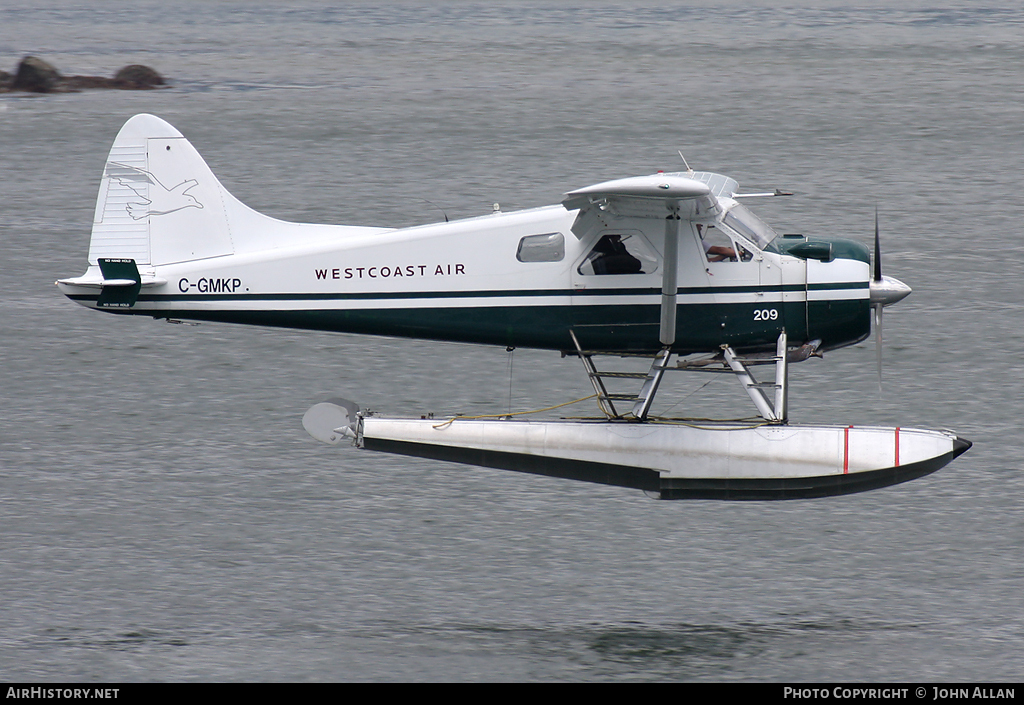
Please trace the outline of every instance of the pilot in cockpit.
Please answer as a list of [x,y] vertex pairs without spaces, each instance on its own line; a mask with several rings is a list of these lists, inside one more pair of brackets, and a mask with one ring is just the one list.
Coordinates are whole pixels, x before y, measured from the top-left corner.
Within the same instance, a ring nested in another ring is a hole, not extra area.
[[[721,237],[720,232],[715,230],[714,226],[706,226],[697,223],[696,227],[708,262],[737,261],[737,254],[735,249],[731,246],[714,244],[715,236]],[[725,240],[731,244],[731,240]]]
[[601,237],[590,254],[589,258],[595,274],[633,274],[642,272],[642,262],[628,251],[619,234],[610,234]]

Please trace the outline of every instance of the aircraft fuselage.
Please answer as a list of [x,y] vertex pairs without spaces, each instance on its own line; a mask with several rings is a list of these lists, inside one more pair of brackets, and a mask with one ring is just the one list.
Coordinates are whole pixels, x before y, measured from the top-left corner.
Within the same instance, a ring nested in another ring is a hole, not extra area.
[[[288,223],[259,214],[238,201],[223,187],[191,144],[173,127],[154,116],[139,115],[126,122],[111,149],[101,182],[90,243],[88,272],[57,283],[66,295],[84,305],[115,313],[559,350],[574,350],[570,330],[586,350],[648,352],[660,350],[659,323],[667,289],[675,279],[675,336],[670,348],[677,353],[712,351],[726,344],[738,349],[772,349],[783,328],[794,345],[819,339],[822,350],[862,341],[870,332],[871,276],[867,247],[845,240],[811,242],[775,233],[737,200],[735,180],[708,172],[661,174],[609,182],[570,193],[560,205],[401,229]],[[675,278],[665,271],[667,237],[677,244]],[[678,226],[666,231],[666,212]]]
[[[641,220],[622,220],[578,239],[570,230],[577,213],[551,207],[396,230],[323,227],[322,238],[293,247],[285,246],[249,254],[233,254],[147,268],[163,284],[143,287],[131,306],[98,304],[99,290],[62,285],[69,297],[85,305],[116,313],[451,341],[571,351],[570,329],[575,330],[583,347],[596,350],[655,351],[661,347],[658,338],[663,233]],[[709,262],[695,226],[685,220],[680,227],[676,353],[714,350],[724,343],[740,348],[771,348],[783,327],[794,343],[820,339],[825,349],[851,344],[868,336],[870,326],[868,251],[852,241],[832,241],[838,255],[830,262],[793,257],[778,251],[790,238],[761,251],[744,240],[742,256]],[[597,243],[611,233],[625,235],[654,262],[643,262],[648,271],[599,273],[587,263]],[[535,256],[553,261],[530,261],[529,238],[545,239],[561,240]]]

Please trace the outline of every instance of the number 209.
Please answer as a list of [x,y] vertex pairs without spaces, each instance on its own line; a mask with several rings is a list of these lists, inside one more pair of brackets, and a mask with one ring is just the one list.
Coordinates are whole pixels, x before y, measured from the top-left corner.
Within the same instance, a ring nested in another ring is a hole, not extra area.
[[779,313],[777,309],[754,309],[754,321],[774,321],[778,319]]

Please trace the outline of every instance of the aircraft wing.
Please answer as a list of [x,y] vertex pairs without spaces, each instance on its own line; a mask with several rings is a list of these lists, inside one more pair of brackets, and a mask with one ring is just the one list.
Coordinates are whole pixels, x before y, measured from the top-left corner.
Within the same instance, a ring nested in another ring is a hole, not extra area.
[[712,218],[722,212],[717,198],[733,196],[738,188],[737,182],[729,177],[709,172],[674,172],[618,179],[578,189],[565,194],[561,204],[568,210],[580,210],[571,231],[578,237],[583,237],[594,219],[606,214],[610,216],[664,219],[670,212],[678,212],[680,218],[688,220]]
[[664,222],[665,232],[664,257],[662,272],[662,294],[659,339],[667,351],[676,339],[676,319],[678,232],[680,220],[703,220],[716,217],[723,211],[717,199],[733,197],[739,184],[731,178],[709,172],[677,172],[627,178],[604,182],[567,193],[561,202],[566,209],[579,211],[571,229],[576,237],[582,239],[590,230],[607,227],[609,217],[650,218]]

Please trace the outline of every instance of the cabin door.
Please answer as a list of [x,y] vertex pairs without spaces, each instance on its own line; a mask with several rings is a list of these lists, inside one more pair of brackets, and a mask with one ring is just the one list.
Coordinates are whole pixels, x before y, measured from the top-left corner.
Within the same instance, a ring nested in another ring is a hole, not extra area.
[[707,312],[708,327],[712,331],[709,350],[717,350],[721,344],[746,345],[756,339],[765,326],[780,319],[782,311],[765,307],[765,297],[762,291],[762,263],[760,253],[748,242],[728,229],[714,224],[695,224],[695,236],[700,248],[700,256],[705,272],[708,297],[712,303]]
[[616,351],[649,350],[658,346],[660,311],[657,305],[651,305],[652,295],[661,293],[661,257],[649,239],[640,230],[622,229],[607,229],[588,235],[583,243],[583,255],[572,267],[572,327],[582,347],[587,350],[605,350]]

